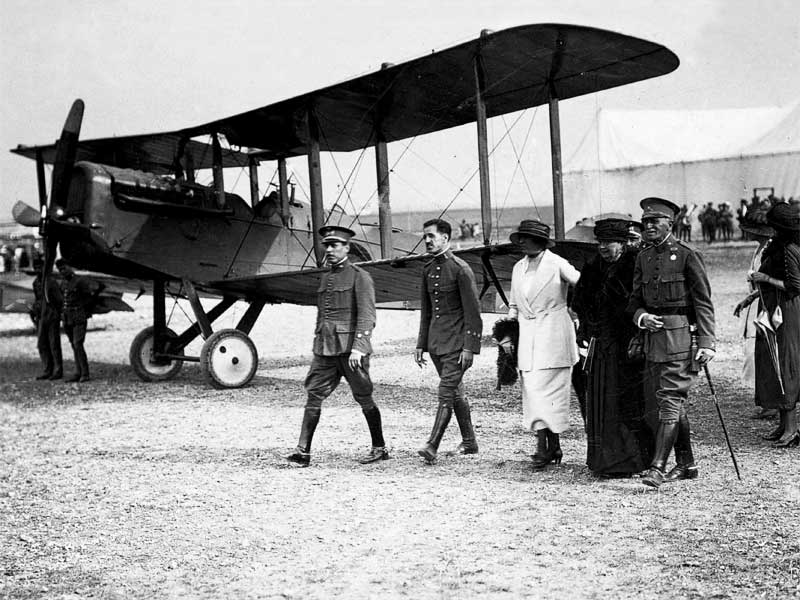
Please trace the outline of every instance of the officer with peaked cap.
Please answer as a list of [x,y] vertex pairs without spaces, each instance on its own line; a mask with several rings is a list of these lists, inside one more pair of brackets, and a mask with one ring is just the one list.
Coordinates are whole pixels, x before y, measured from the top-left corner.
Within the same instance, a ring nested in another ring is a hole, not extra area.
[[[652,487],[658,487],[664,482],[696,478],[698,473],[690,441],[690,427],[685,408],[686,398],[700,365],[708,363],[715,355],[714,313],[709,282],[701,255],[694,248],[672,236],[672,226],[680,208],[668,200],[650,197],[641,200],[644,241],[648,244],[638,255],[634,271],[633,289],[627,310],[638,327],[645,331],[644,349],[646,361],[645,394],[654,394],[659,408],[659,423],[653,460],[642,482]],[[665,467],[674,445],[677,465],[665,475]]]
[[290,462],[306,467],[310,462],[311,442],[320,417],[322,402],[336,389],[343,376],[349,384],[355,400],[360,404],[370,431],[372,447],[368,454],[358,460],[363,464],[390,458],[383,439],[381,414],[373,399],[373,386],[369,373],[369,361],[372,350],[370,341],[376,318],[374,287],[372,279],[368,273],[348,260],[351,238],[356,234],[348,228],[330,225],[319,230],[329,271],[323,273],[317,292],[318,309],[313,347],[313,358],[305,383],[307,398],[298,445],[294,452],[285,458]]

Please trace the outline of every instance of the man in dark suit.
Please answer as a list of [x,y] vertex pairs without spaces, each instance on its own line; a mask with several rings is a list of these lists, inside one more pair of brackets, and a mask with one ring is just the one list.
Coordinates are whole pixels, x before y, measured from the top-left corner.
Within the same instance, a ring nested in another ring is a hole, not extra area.
[[[715,352],[714,313],[709,282],[701,255],[691,246],[674,238],[671,232],[673,222],[680,209],[672,202],[658,198],[645,198],[641,202],[645,241],[648,245],[639,253],[635,264],[632,294],[627,309],[637,326],[647,332],[644,347],[646,361],[645,372],[645,393],[654,394],[659,408],[659,425],[656,437],[656,447],[649,470],[642,480],[647,486],[658,487],[664,482],[696,478],[698,473],[690,441],[690,428],[685,406],[685,400],[700,366],[713,359]],[[677,464],[668,474],[664,474],[666,462],[674,445]]]
[[471,420],[470,407],[464,396],[462,380],[464,372],[472,365],[474,355],[480,352],[482,325],[478,295],[474,276],[469,266],[450,251],[451,226],[440,218],[424,222],[423,236],[427,252],[434,258],[425,265],[423,272],[420,327],[414,361],[421,367],[427,364],[423,353],[428,352],[440,378],[438,390],[438,407],[434,424],[429,440],[417,453],[429,464],[436,460],[439,444],[454,411],[460,428],[462,440],[455,452],[461,454],[476,454],[478,449]]
[[298,445],[294,452],[286,457],[287,461],[304,466],[309,466],[311,442],[320,417],[322,403],[337,387],[342,377],[348,382],[355,400],[360,404],[371,434],[372,448],[359,462],[365,464],[390,458],[383,439],[381,414],[373,399],[373,386],[369,373],[369,361],[372,348],[370,341],[376,318],[373,282],[368,273],[348,260],[351,239],[355,234],[352,230],[337,226],[326,226],[319,230],[330,270],[322,275],[317,294],[318,306],[312,361],[305,383],[307,398]]

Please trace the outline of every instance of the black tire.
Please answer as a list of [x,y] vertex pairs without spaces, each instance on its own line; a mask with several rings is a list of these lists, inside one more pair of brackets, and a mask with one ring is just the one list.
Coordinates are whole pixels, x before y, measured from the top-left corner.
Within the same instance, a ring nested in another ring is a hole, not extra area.
[[[174,378],[181,369],[183,364],[183,360],[172,360],[164,365],[157,365],[150,361],[154,335],[154,327],[150,326],[141,331],[134,339],[131,345],[129,353],[129,360],[135,374],[144,381],[164,381]],[[174,339],[178,337],[174,331],[167,328],[166,333],[167,338]]]
[[247,334],[235,329],[222,329],[212,334],[203,344],[200,357],[200,363],[201,369],[207,381],[214,387],[220,389],[229,389],[242,387],[251,381],[257,369],[258,363],[258,354],[255,345]]

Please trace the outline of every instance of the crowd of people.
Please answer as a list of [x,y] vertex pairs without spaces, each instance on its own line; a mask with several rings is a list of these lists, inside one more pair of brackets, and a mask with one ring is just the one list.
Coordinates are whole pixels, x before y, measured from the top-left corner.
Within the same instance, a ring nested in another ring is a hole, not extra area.
[[0,273],[18,273],[30,269],[34,261],[41,256],[41,249],[38,243],[33,245],[30,249],[24,245],[19,245],[11,246],[7,244],[0,245]]
[[[569,429],[570,387],[577,391],[587,440],[586,463],[593,474],[601,478],[638,477],[649,487],[698,477],[686,400],[696,375],[715,355],[715,318],[710,286],[702,256],[672,232],[683,210],[668,199],[643,198],[641,222],[622,217],[596,220],[593,231],[598,244],[597,255],[579,271],[552,250],[549,225],[535,219],[523,220],[509,238],[524,255],[513,267],[508,315],[496,323],[493,332],[499,349],[498,376],[510,366],[521,387],[522,425],[536,436],[531,468],[540,471],[563,460],[560,435]],[[358,461],[365,464],[390,458],[370,375],[371,339],[376,320],[374,284],[368,272],[349,260],[353,230],[329,225],[320,230],[328,267],[318,286],[313,358],[304,384],[307,395],[297,448],[285,457],[291,464],[310,465],[312,442],[325,401],[344,377],[363,412],[370,435],[371,447]],[[779,411],[779,425],[763,437],[779,448],[800,445],[796,404],[800,398],[800,203],[775,202],[758,221],[754,210],[741,223],[745,231],[760,240],[748,278],[753,290],[736,308],[736,315],[756,304],[755,403],[762,409]],[[440,442],[454,415],[462,438],[452,455],[476,454],[480,451],[463,380],[480,349],[483,329],[477,287],[471,267],[451,251],[452,228],[446,220],[434,219],[423,223],[423,239],[430,258],[422,270],[420,324],[413,361],[422,369],[431,361],[439,378],[433,428],[417,454],[429,465],[437,461]],[[89,381],[89,368],[83,344],[92,306],[102,287],[75,273],[62,259],[57,262],[62,284],[37,276],[34,288],[37,302],[31,314],[37,323],[43,371],[38,380],[64,377],[58,327],[62,320],[74,352],[76,372],[68,381]],[[667,462],[674,449],[675,465],[667,471]]]
[[690,205],[685,204],[681,207],[673,225],[673,234],[678,240],[692,242],[692,226],[693,216],[697,211],[697,219],[700,224],[702,240],[707,243],[732,241],[736,237],[734,224],[738,221],[741,240],[752,239],[751,235],[742,227],[743,223],[752,222],[755,214],[763,223],[767,211],[773,206],[778,203],[796,204],[800,200],[779,198],[772,193],[763,197],[755,195],[748,200],[742,198],[735,214],[730,203],[726,202],[719,203],[715,206],[713,202],[709,202],[697,210],[697,205]]
[[[642,199],[642,222],[618,218],[601,219],[593,226],[599,253],[579,271],[552,251],[549,226],[537,220],[523,220],[510,237],[525,255],[513,267],[508,316],[496,323],[493,332],[499,347],[498,375],[512,363],[512,375],[520,380],[523,426],[535,433],[536,445],[531,458],[535,471],[559,464],[563,456],[559,435],[569,429],[570,384],[577,390],[587,438],[586,462],[591,472],[601,478],[638,477],[650,487],[698,477],[686,400],[696,374],[715,356],[715,320],[710,286],[701,254],[672,234],[682,209],[663,198]],[[373,446],[359,461],[368,463],[389,458],[369,373],[370,340],[375,323],[374,292],[369,274],[347,260],[352,230],[328,226],[321,231],[330,270],[319,285],[314,357],[306,380],[307,400],[297,448],[285,458],[304,467],[311,463],[311,442],[323,401],[345,377],[366,418]],[[436,409],[431,434],[417,452],[426,463],[436,463],[442,437],[455,414],[462,440],[451,454],[477,454],[479,449],[463,379],[480,349],[482,325],[475,278],[469,266],[450,251],[452,229],[448,222],[436,218],[424,224],[424,239],[430,259],[423,269],[420,325],[414,359],[419,368],[427,366],[427,352],[439,378]],[[768,218],[776,233],[750,281],[758,291],[747,298],[748,303],[757,298],[770,317],[775,339],[759,342],[757,402],[780,409],[780,426],[766,437],[782,448],[799,443],[796,407],[800,377],[800,244],[800,215],[797,204],[782,203],[771,208]],[[675,465],[667,471],[667,462],[674,449]]]
[[698,219],[701,225],[703,241],[710,243],[717,241],[731,241],[734,237],[734,214],[730,203],[726,202],[720,203],[715,207],[713,202],[709,202],[698,212]]

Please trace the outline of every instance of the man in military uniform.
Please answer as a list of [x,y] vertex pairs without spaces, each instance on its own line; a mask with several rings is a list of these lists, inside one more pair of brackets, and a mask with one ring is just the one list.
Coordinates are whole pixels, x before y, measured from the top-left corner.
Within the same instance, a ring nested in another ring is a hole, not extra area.
[[372,350],[370,339],[376,320],[374,285],[368,273],[348,260],[351,238],[355,235],[352,230],[337,226],[326,226],[319,230],[330,270],[322,275],[317,295],[318,309],[313,347],[313,358],[305,383],[307,398],[298,445],[294,452],[285,458],[289,461],[302,466],[309,466],[312,439],[320,417],[322,403],[337,387],[342,377],[347,381],[356,401],[360,404],[371,434],[372,448],[359,462],[365,464],[389,458],[383,436],[380,410],[373,400],[373,386],[369,373],[369,361]]
[[73,350],[76,369],[76,373],[64,381],[69,382],[85,382],[90,380],[88,360],[84,347],[88,319],[91,315],[91,310],[96,299],[103,286],[94,286],[90,279],[76,275],[75,271],[62,258],[55,263],[62,277],[61,290],[63,300],[62,313],[64,328]]
[[[659,408],[659,426],[656,436],[656,446],[651,466],[642,480],[647,486],[658,487],[664,482],[696,478],[697,472],[690,441],[690,428],[685,408],[685,401],[699,367],[712,359],[715,353],[714,314],[709,283],[701,255],[690,246],[676,239],[670,231],[680,207],[669,201],[658,198],[645,198],[640,203],[643,210],[644,239],[647,244],[637,257],[632,293],[628,308],[637,326],[646,331],[644,349],[646,360],[646,393],[654,394]],[[674,445],[677,465],[665,475],[666,462]]]
[[32,318],[37,327],[37,347],[43,367],[43,372],[35,379],[40,380],[57,380],[63,378],[63,364],[60,333],[60,326],[62,306],[62,297],[60,287],[54,276],[42,277],[42,260],[34,260],[34,267],[37,271],[33,284],[34,296],[35,300],[30,312]]
[[420,368],[427,364],[424,353],[428,351],[440,378],[438,389],[438,407],[433,428],[429,440],[417,453],[429,464],[435,461],[440,442],[454,412],[461,432],[462,441],[454,452],[460,454],[476,454],[478,449],[471,420],[470,407],[464,396],[462,380],[464,372],[472,365],[474,355],[480,352],[482,324],[476,284],[472,270],[464,261],[454,256],[450,249],[451,226],[444,220],[434,219],[424,223],[423,236],[427,251],[434,258],[424,266],[421,296],[421,317],[415,359]]

